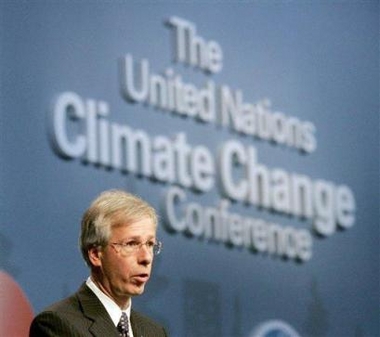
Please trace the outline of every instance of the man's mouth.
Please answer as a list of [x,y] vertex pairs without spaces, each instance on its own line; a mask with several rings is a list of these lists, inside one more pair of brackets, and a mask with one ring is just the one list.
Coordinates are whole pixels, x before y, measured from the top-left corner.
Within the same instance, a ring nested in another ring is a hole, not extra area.
[[140,273],[142,274],[135,274],[133,278],[139,283],[146,283],[149,279],[149,274],[145,273]]

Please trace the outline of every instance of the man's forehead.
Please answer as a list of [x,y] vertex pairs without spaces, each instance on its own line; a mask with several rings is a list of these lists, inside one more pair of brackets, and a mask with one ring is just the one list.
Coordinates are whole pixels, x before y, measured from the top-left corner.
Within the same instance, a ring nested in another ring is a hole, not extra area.
[[155,233],[157,227],[155,223],[152,219],[147,217],[148,218],[144,218],[136,220],[124,220],[124,221],[121,219],[112,226],[112,229],[126,231],[138,231],[136,232],[154,231]]

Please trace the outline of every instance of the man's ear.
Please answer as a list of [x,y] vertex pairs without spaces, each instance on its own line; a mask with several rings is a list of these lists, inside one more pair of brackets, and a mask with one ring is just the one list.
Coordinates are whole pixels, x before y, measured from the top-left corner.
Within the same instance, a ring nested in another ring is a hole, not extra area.
[[102,248],[100,247],[91,247],[88,251],[88,256],[90,261],[92,265],[96,267],[101,266],[102,262],[101,258],[102,256]]

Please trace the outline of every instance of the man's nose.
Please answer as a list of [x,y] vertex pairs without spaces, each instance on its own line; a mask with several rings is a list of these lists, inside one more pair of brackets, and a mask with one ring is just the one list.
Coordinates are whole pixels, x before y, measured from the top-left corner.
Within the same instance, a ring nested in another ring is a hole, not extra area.
[[138,255],[138,259],[139,263],[146,265],[150,264],[152,262],[153,258],[153,253],[151,249],[145,244],[142,244],[139,248]]

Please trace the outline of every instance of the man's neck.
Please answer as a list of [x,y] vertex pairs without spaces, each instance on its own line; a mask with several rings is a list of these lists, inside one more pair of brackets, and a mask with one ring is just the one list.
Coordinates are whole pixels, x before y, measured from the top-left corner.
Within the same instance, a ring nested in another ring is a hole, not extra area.
[[125,310],[129,307],[131,303],[131,299],[129,298],[121,299],[114,296],[108,288],[106,282],[102,282],[102,281],[96,274],[92,273],[90,277],[92,281],[99,290],[117,304],[121,310]]

